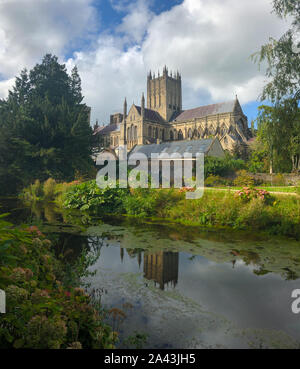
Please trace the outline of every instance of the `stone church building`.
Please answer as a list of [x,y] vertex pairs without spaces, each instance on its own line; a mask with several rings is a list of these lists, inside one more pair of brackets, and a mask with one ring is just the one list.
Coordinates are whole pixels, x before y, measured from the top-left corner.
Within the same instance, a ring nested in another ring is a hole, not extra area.
[[148,74],[147,79],[147,106],[145,106],[145,98],[143,93],[140,106],[133,104],[127,112],[126,97],[124,102],[123,113],[114,114],[110,116],[110,124],[100,128],[97,123],[94,128],[94,133],[102,149],[109,149],[117,151],[118,145],[126,145],[129,151],[138,145],[158,144],[164,142],[190,140],[198,140],[212,138],[218,138],[224,150],[232,151],[235,145],[246,145],[251,136],[247,118],[244,114],[237,98],[231,101],[204,106],[186,110],[182,110],[182,82],[180,73],[170,74],[165,65],[162,75]]

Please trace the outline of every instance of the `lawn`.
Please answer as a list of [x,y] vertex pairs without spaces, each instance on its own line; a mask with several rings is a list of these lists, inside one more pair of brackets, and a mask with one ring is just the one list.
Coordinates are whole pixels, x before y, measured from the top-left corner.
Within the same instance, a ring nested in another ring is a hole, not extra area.
[[[296,187],[294,186],[254,186],[258,189],[263,189],[269,192],[273,192],[292,193],[296,193]],[[240,190],[244,187],[227,186],[229,187],[221,186],[219,187],[206,187],[206,189],[214,189],[223,190],[227,189],[234,190]]]

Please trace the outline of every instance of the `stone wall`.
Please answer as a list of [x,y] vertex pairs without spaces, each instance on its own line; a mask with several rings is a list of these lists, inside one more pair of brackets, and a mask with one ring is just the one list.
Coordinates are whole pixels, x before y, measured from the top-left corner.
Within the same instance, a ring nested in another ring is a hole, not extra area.
[[268,183],[275,183],[282,175],[284,179],[286,185],[299,185],[300,183],[300,175],[294,174],[288,173],[290,174],[275,174],[271,175],[266,173],[258,173],[256,174],[252,174],[253,178],[256,180],[263,181],[261,182]]

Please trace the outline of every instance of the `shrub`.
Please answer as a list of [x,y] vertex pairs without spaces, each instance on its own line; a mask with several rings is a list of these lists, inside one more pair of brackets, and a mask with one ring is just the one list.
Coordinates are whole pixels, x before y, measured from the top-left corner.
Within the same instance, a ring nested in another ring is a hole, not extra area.
[[254,180],[252,176],[245,170],[240,170],[242,171],[238,171],[237,175],[238,175],[233,182],[235,186],[250,186],[250,187],[254,185]]
[[236,227],[241,229],[249,227],[254,228],[252,229],[258,228],[263,229],[268,223],[270,219],[266,210],[265,209],[264,201],[260,198],[256,197],[252,197],[249,201],[246,206],[242,207],[239,212],[238,216],[236,220]]
[[266,203],[271,204],[274,200],[274,199],[270,194],[269,192],[261,189],[249,188],[250,187],[245,187],[241,190],[240,190],[235,193],[235,197],[239,198],[244,202],[249,202],[253,199],[259,199],[263,202],[261,203]]
[[95,214],[108,213],[122,213],[124,210],[124,202],[123,200],[125,195],[128,194],[128,189],[112,188],[107,187],[103,189],[99,188],[95,180],[91,181],[72,186],[71,186],[63,196],[63,204],[65,208],[74,209],[78,209],[83,211],[88,210]]
[[147,216],[165,216],[166,212],[184,198],[184,189],[180,191],[173,189],[139,189],[131,189],[129,194],[124,198],[124,206],[126,213],[130,215]]
[[37,178],[34,183],[30,185],[22,191],[21,196],[25,201],[32,202],[39,201],[42,199],[43,195],[43,187],[39,180]]
[[155,214],[155,205],[156,201],[154,197],[148,195],[144,196],[135,196],[132,194],[128,196],[127,196],[124,201],[124,207],[127,214],[132,215],[137,215],[143,217],[151,216]]
[[285,178],[283,174],[279,173],[280,174],[276,174],[273,178],[272,181],[273,185],[282,186],[284,186],[286,183]]
[[217,176],[211,175],[205,179],[205,186],[210,187],[212,187],[224,185],[228,185],[229,181],[224,178]]
[[[91,298],[81,289],[73,287],[72,281],[64,282],[66,275],[66,264],[71,267],[71,263],[65,263],[63,259],[56,258],[51,243],[36,226],[25,229],[17,229],[11,224],[2,220],[0,215],[0,288],[6,292],[6,314],[1,315],[0,334],[0,348],[29,348],[36,349],[65,348],[74,346],[85,348],[113,348],[116,341],[116,333],[112,331],[110,327],[103,323],[103,316],[100,311],[93,307]],[[82,261],[80,256],[80,264],[77,260],[72,267],[77,278],[86,275],[87,257]]]
[[44,200],[45,200],[49,201],[54,200],[56,191],[56,182],[54,179],[50,178],[48,180],[44,182],[43,187],[43,196]]
[[230,156],[228,154],[225,158],[209,157],[205,157],[205,165],[204,169],[205,173],[205,178],[206,178],[212,175],[224,177],[224,176],[229,175],[235,172],[235,171],[245,169],[245,163],[243,160],[239,159],[234,159]]

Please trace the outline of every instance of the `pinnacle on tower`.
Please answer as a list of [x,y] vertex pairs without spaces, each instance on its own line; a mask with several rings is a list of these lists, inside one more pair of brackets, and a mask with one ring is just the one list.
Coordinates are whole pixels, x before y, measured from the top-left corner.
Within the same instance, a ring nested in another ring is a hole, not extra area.
[[168,70],[165,64],[163,71],[163,76],[168,76]]
[[145,102],[144,93],[142,93],[141,104],[141,113],[142,117],[144,117],[145,107]]
[[125,96],[125,98],[123,108],[123,120],[124,122],[127,115],[127,101]]

